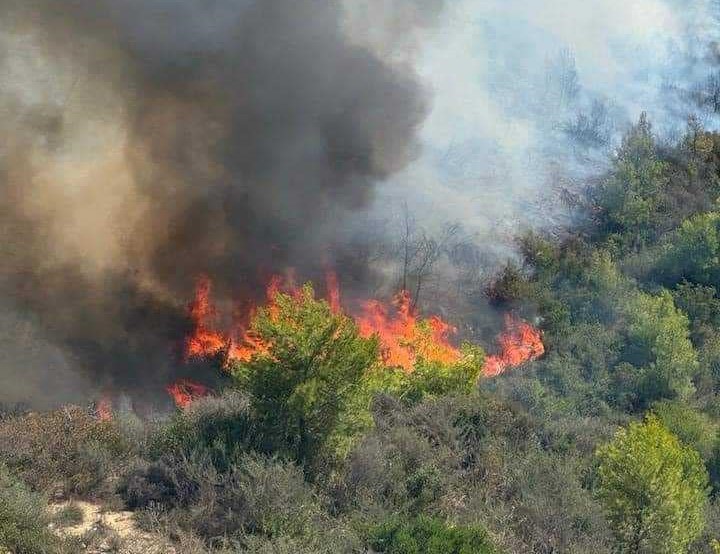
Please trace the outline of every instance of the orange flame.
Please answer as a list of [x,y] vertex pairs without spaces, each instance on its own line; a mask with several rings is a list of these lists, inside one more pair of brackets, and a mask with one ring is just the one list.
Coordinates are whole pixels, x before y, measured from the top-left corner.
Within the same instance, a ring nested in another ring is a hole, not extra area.
[[[436,315],[422,322],[413,309],[410,294],[405,290],[395,297],[390,307],[377,300],[370,300],[362,303],[361,314],[355,318],[361,335],[365,337],[377,335],[380,342],[382,359],[386,365],[399,367],[411,372],[418,358],[431,362],[454,363],[461,359],[461,352],[451,344],[450,338],[457,330]],[[190,316],[195,325],[193,335],[187,339],[185,347],[186,359],[211,357],[223,354],[225,367],[234,361],[249,361],[255,354],[268,352],[269,346],[247,328],[247,321],[251,320],[255,308],[250,309],[244,324],[237,324],[231,333],[225,334],[214,330],[213,323],[216,313],[211,301],[211,282],[204,276],[198,282],[194,301],[189,305]],[[271,278],[266,289],[267,302],[266,307],[275,318],[278,314],[275,299],[281,291],[296,297],[302,293],[301,288],[296,285],[293,273],[289,272],[284,279],[278,276]],[[326,284],[328,303],[333,313],[342,313],[340,293],[337,275],[329,270],[326,274]]]
[[199,398],[210,395],[210,391],[207,386],[185,379],[167,387],[167,391],[173,399],[177,407],[181,409],[188,407],[191,403]]
[[[223,357],[223,366],[227,367],[234,361],[249,361],[254,355],[267,352],[270,346],[265,343],[248,328],[248,324],[257,308],[252,307],[238,319],[230,333],[222,333],[213,328],[213,320],[216,314],[211,298],[211,281],[206,277],[201,277],[196,287],[195,298],[189,307],[189,315],[194,324],[193,333],[185,342],[185,360],[208,358],[220,355]],[[272,315],[276,317],[278,309],[274,300],[281,291],[295,296],[301,294],[301,289],[295,285],[294,275],[290,271],[285,279],[279,276],[273,276],[266,287],[267,307]]]
[[461,352],[449,343],[449,336],[457,330],[437,316],[431,317],[427,322],[427,330],[421,325],[411,304],[410,294],[406,291],[401,291],[395,298],[393,302],[395,309],[392,315],[385,305],[376,300],[365,301],[362,305],[363,313],[356,318],[360,333],[363,337],[378,336],[380,343],[383,362],[387,365],[400,367],[411,372],[418,357],[430,362],[453,363],[461,358]]
[[334,271],[328,270],[325,275],[327,296],[328,302],[333,313],[338,314],[342,312],[341,304],[339,283],[337,275]]
[[113,417],[112,402],[111,398],[107,395],[103,395],[96,403],[95,408],[96,417],[101,421],[111,421]]
[[229,345],[228,338],[212,329],[212,321],[217,313],[210,300],[211,290],[211,281],[207,276],[203,276],[198,279],[196,287],[194,300],[189,305],[189,314],[194,326],[192,335],[186,339],[185,350],[185,359],[210,357],[218,355],[227,349]]
[[498,339],[500,353],[486,359],[483,374],[488,377],[500,375],[510,368],[516,367],[524,363],[538,359],[545,353],[541,332],[528,323],[509,315],[505,319],[506,331]]

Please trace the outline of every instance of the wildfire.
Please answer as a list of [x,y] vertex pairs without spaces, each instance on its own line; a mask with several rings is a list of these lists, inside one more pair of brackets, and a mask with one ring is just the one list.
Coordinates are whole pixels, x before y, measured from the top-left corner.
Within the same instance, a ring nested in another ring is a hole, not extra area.
[[390,310],[386,305],[376,300],[365,301],[362,306],[362,314],[356,318],[361,336],[369,337],[376,334],[380,341],[382,359],[386,365],[401,367],[407,371],[412,371],[418,357],[431,362],[453,363],[459,360],[461,356],[460,351],[449,343],[449,336],[457,330],[437,316],[431,317],[424,325],[419,322],[416,314],[412,307],[410,295],[407,291],[402,291],[393,299],[394,310]]
[[485,376],[490,377],[500,375],[508,369],[539,358],[544,354],[545,350],[540,331],[524,321],[508,315],[505,321],[506,330],[498,339],[501,353],[487,358],[483,372]]
[[[397,295],[390,306],[374,299],[361,303],[361,313],[355,318],[362,336],[367,337],[377,334],[380,340],[382,356],[384,363],[411,371],[418,357],[433,362],[452,363],[460,359],[461,353],[450,342],[450,336],[456,332],[455,328],[436,315],[425,321],[420,321],[412,307],[409,292],[403,291]],[[237,323],[231,333],[225,333],[215,330],[214,323],[216,313],[211,301],[211,282],[204,276],[198,281],[194,299],[189,306],[189,313],[194,325],[193,334],[186,340],[185,351],[186,359],[205,358],[222,355],[226,366],[233,361],[249,361],[253,355],[267,351],[269,346],[247,329],[247,323],[256,309],[252,308],[243,323]],[[276,276],[269,280],[266,290],[266,307],[272,313],[277,309],[275,298],[280,291],[299,296],[301,290],[295,283],[294,277],[291,272],[285,279]],[[326,274],[327,301],[333,313],[342,313],[341,300],[337,275],[329,270]]]
[[[410,373],[418,360],[450,364],[458,362],[463,354],[450,342],[457,329],[437,316],[421,320],[413,307],[410,293],[401,290],[389,305],[374,299],[362,302],[359,314],[354,317],[362,337],[378,336],[382,360],[385,365],[399,367]],[[221,356],[225,367],[235,361],[249,361],[255,355],[267,352],[270,346],[248,328],[256,309],[252,307],[239,314],[231,331],[224,333],[216,329],[216,312],[211,300],[211,282],[205,276],[198,281],[194,299],[189,306],[189,314],[194,324],[193,333],[185,342],[185,360]],[[508,369],[538,358],[545,353],[540,332],[528,323],[512,316],[506,316],[506,331],[498,338],[500,353],[486,359],[483,374],[489,377],[499,375]],[[266,286],[266,308],[272,317],[279,316],[279,307],[275,301],[280,291],[297,297],[302,293],[291,272],[285,278],[273,277]],[[208,394],[207,387],[185,380],[166,388],[180,408],[185,407],[195,399]],[[326,272],[327,301],[333,313],[343,313],[337,275],[332,272]]]
[[203,275],[197,282],[194,299],[189,305],[189,315],[194,324],[193,333],[186,339],[185,350],[186,359],[209,357],[215,356],[227,349],[229,345],[228,338],[212,329],[212,324],[216,314],[210,298],[211,290],[211,280]]
[[342,312],[339,283],[336,272],[330,270],[326,272],[326,286],[328,302],[333,313],[337,314]]
[[204,385],[185,379],[178,382],[167,387],[167,391],[173,399],[177,407],[183,409],[190,405],[193,401],[210,394],[210,390]]
[[104,395],[96,402],[95,409],[95,413],[97,418],[101,421],[108,421],[112,420],[112,401],[108,395]]
[[[223,365],[227,367],[233,360],[248,361],[255,353],[267,351],[267,346],[247,328],[246,320],[252,318],[253,310],[234,325],[234,329],[228,334],[218,331],[214,327],[216,316],[216,311],[211,300],[211,283],[209,279],[203,276],[198,281],[195,292],[195,297],[189,306],[189,315],[194,325],[193,332],[185,341],[185,360],[209,358],[219,356],[224,356]],[[273,277],[267,287],[268,304],[272,309],[275,297],[281,288],[281,279]]]

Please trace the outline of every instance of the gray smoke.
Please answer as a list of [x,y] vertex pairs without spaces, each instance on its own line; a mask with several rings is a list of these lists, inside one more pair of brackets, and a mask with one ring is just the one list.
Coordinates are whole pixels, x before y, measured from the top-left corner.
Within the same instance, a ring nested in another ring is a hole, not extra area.
[[[3,330],[7,350],[0,361],[0,401],[30,400],[39,403],[56,400],[49,375],[60,365],[74,368],[89,390],[127,390],[152,396],[180,371],[176,349],[187,330],[185,306],[197,277],[205,273],[213,279],[220,300],[256,294],[267,275],[288,267],[310,272],[329,264],[343,247],[335,238],[347,215],[370,204],[376,183],[407,166],[418,153],[417,135],[430,104],[411,63],[418,40],[441,12],[441,1],[385,3],[377,12],[348,9],[336,0],[95,0],[0,0],[0,225],[2,229],[0,299],[7,317]],[[28,341],[19,340],[24,324],[32,327],[31,343],[47,345],[51,353],[27,355]],[[6,386],[24,374],[32,374],[38,391]],[[378,34],[366,42],[353,39],[354,28],[378,28]],[[407,40],[387,40],[401,32]]]

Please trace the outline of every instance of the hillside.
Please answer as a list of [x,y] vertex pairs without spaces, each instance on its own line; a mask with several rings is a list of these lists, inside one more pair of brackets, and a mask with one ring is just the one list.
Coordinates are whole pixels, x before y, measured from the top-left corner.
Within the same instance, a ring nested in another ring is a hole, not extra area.
[[[176,552],[438,552],[587,553],[612,552],[715,552],[720,529],[716,492],[719,482],[720,299],[720,215],[720,136],[692,125],[677,145],[660,147],[645,116],[626,135],[609,171],[578,198],[576,222],[558,239],[531,233],[517,237],[523,263],[509,264],[485,292],[497,310],[537,324],[543,347],[514,361],[512,351],[525,343],[507,334],[492,345],[455,348],[438,325],[399,305],[369,331],[333,302],[317,298],[311,286],[275,291],[255,313],[242,343],[253,350],[230,356],[225,347],[198,354],[224,378],[216,390],[186,388],[172,416],[143,418],[111,406],[100,412],[71,406],[47,414],[7,410],[0,423],[0,457],[4,499],[0,506],[0,541],[17,554],[69,551],[46,528],[51,519],[42,496],[83,500],[131,512],[137,527]],[[212,331],[198,323],[193,333]]]

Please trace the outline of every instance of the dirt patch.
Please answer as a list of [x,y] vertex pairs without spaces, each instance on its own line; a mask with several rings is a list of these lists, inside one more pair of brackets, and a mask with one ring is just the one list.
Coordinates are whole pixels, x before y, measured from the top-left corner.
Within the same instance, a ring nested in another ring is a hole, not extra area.
[[[72,525],[62,527],[54,525],[54,530],[60,535],[77,538],[84,551],[89,554],[111,553],[122,554],[176,554],[176,549],[165,537],[143,531],[137,528],[132,512],[124,511],[104,511],[100,505],[82,501],[75,501],[71,503],[82,511],[82,521]],[[52,513],[58,513],[69,506],[69,502],[50,505]]]

